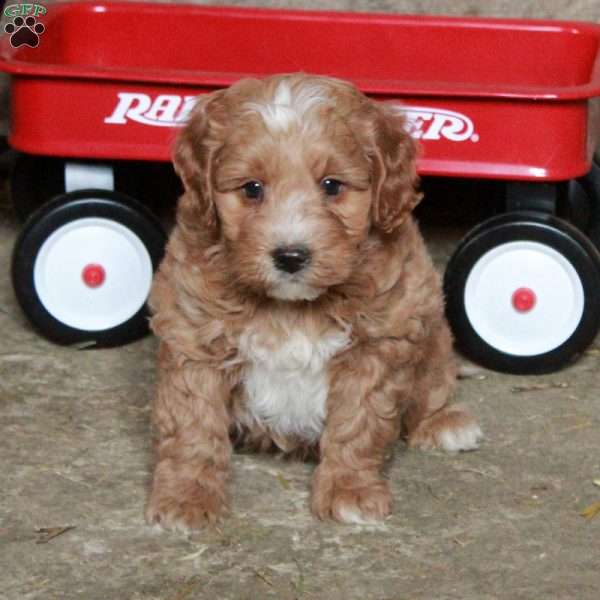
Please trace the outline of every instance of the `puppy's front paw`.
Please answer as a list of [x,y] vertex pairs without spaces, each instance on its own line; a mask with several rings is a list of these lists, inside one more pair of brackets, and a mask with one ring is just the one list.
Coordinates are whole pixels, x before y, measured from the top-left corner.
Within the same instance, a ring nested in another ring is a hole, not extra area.
[[440,448],[448,452],[455,452],[476,450],[483,438],[482,430],[475,419],[463,408],[459,406],[445,408],[422,422],[409,437],[408,446],[426,450],[436,448]]
[[148,523],[166,529],[188,532],[216,522],[225,511],[224,495],[216,490],[211,490],[197,482],[190,482],[186,487],[185,491],[178,490],[181,494],[173,490],[162,489],[155,484],[146,511],[146,519]]
[[388,483],[377,476],[371,477],[366,481],[353,474],[349,474],[334,476],[317,468],[314,479],[312,501],[312,511],[320,520],[331,519],[344,523],[363,524],[373,524],[381,521],[391,513],[392,503],[392,498]]

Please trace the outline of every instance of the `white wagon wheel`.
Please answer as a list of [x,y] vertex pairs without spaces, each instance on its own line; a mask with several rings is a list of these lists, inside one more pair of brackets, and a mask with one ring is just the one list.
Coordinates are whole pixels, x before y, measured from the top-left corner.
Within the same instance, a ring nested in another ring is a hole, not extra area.
[[154,272],[163,254],[165,235],[159,223],[143,206],[125,195],[105,190],[81,190],[58,196],[31,215],[18,238],[13,252],[12,269],[13,286],[19,303],[32,323],[45,337],[59,343],[68,344],[87,342],[102,346],[120,345],[141,337],[147,330],[146,302]]
[[600,254],[587,237],[566,222],[553,216],[531,212],[518,212],[494,217],[473,229],[460,244],[447,266],[444,284],[448,317],[460,350],[470,358],[492,369],[514,373],[538,373],[551,372],[565,365],[586,348],[594,338],[600,326]]

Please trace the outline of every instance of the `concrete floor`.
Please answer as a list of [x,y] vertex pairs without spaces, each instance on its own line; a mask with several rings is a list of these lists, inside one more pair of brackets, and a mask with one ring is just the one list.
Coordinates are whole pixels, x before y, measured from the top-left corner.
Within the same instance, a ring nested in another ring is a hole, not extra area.
[[460,16],[464,15],[501,17],[594,20],[600,20],[600,3],[596,0],[427,0],[250,0],[165,0],[174,3],[188,2],[196,4],[245,6],[250,5],[277,8],[360,11],[388,12],[414,14],[434,14]]
[[[145,525],[142,516],[150,475],[149,404],[153,393],[155,341],[150,337],[121,349],[79,351],[50,345],[30,329],[14,300],[9,279],[9,257],[18,226],[4,200],[0,213],[0,457],[0,597],[7,600],[143,600],[232,599],[413,600],[562,599],[597,600],[600,587],[600,517],[587,521],[579,512],[600,498],[600,489],[592,484],[600,475],[600,400],[598,396],[599,346],[592,347],[576,364],[556,374],[542,377],[515,377],[477,370],[460,384],[457,396],[477,413],[488,436],[480,451],[456,456],[408,451],[399,445],[389,473],[396,501],[393,516],[376,528],[315,522],[306,507],[312,466],[262,456],[238,455],[233,462],[232,515],[216,528],[187,536],[157,532]],[[442,265],[456,241],[455,227],[428,226],[426,236],[438,264]],[[38,530],[74,527],[53,539]]]

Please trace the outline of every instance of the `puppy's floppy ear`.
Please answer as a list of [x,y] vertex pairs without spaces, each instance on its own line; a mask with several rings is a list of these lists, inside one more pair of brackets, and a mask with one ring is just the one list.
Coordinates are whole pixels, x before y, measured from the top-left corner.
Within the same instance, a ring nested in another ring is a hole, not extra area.
[[203,227],[211,233],[216,234],[218,227],[218,220],[213,198],[211,179],[211,169],[213,155],[220,145],[216,142],[215,129],[219,128],[216,118],[220,111],[219,107],[224,90],[201,96],[193,110],[187,123],[177,136],[173,149],[172,156],[175,170],[181,179],[186,192],[193,200],[193,210],[200,221],[198,225]]
[[388,104],[371,101],[371,112],[370,135],[372,142],[369,152],[372,161],[373,177],[373,224],[386,233],[390,233],[401,225],[421,199],[422,195],[417,191],[418,179],[416,168],[417,147],[415,142],[405,129],[405,119],[399,107]]

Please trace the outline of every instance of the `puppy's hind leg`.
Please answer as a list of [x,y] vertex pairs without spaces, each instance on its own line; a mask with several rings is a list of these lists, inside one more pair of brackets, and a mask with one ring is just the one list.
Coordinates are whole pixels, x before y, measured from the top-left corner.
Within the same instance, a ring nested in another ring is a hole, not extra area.
[[462,405],[449,405],[448,401],[455,387],[456,375],[456,365],[453,357],[451,337],[447,327],[444,323],[430,339],[429,347],[424,360],[418,369],[412,401],[403,416],[403,431],[409,447],[424,449],[440,448],[448,452],[468,451],[477,449],[483,437],[483,433],[475,418]]

